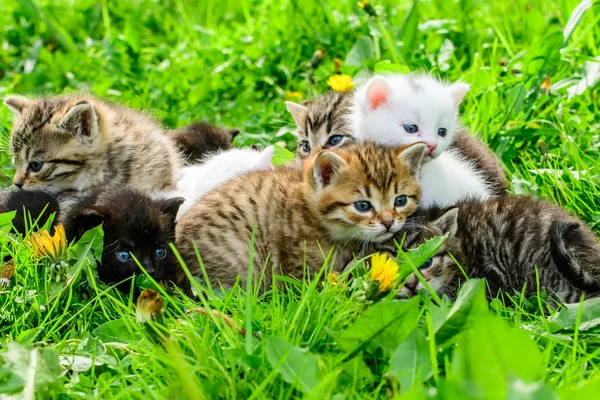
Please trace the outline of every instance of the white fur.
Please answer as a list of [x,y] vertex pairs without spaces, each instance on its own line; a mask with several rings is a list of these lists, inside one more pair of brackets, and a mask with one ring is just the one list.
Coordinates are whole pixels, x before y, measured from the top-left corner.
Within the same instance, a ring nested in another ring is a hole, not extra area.
[[[386,76],[375,76],[356,90],[351,119],[356,136],[360,140],[365,140],[395,146],[424,142],[428,147],[421,168],[421,184],[423,192],[421,206],[428,207],[435,203],[439,205],[453,205],[461,198],[472,197],[485,199],[491,195],[491,191],[485,179],[475,167],[456,152],[446,151],[452,142],[458,123],[458,107],[470,86],[462,83],[446,84],[426,75],[390,75]],[[416,125],[419,129],[414,133],[408,133],[404,125]],[[440,128],[446,128],[446,136],[442,137],[437,133]],[[411,79],[421,89],[415,91]]]
[[209,156],[200,164],[183,168],[177,186],[177,193],[171,193],[170,196],[177,195],[184,197],[185,201],[180,208],[176,220],[179,220],[191,207],[198,200],[207,193],[230,179],[240,175],[254,171],[265,170],[271,169],[273,165],[272,160],[274,152],[274,146],[269,146],[261,151],[248,148],[232,149],[216,153]]

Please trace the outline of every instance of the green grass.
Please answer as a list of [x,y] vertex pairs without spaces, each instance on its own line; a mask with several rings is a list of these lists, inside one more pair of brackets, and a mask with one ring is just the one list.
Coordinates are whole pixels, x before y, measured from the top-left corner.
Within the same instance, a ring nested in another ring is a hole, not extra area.
[[[358,79],[389,61],[473,84],[463,108],[463,122],[500,156],[512,177],[512,192],[532,194],[556,201],[600,231],[598,142],[600,85],[582,79],[600,60],[600,6],[597,1],[574,25],[567,24],[578,0],[481,1],[477,0],[411,2],[375,1],[378,18],[370,18],[353,2],[294,0],[183,1],[3,0],[0,4],[0,96],[16,93],[36,95],[85,90],[151,113],[172,128],[200,119],[243,130],[236,144],[277,142],[293,146],[294,138],[285,128],[292,124],[283,104],[292,91],[309,99],[327,90],[326,81],[334,72],[334,57],[344,61],[341,71]],[[287,398],[305,395],[324,398],[382,398],[405,394],[407,398],[592,398],[600,389],[599,303],[592,301],[545,315],[540,310],[543,296],[529,300],[514,295],[486,304],[482,282],[470,281],[455,304],[437,305],[426,298],[400,302],[385,298],[373,304],[366,303],[361,279],[345,283],[285,282],[289,290],[276,289],[264,295],[241,288],[225,292],[202,286],[194,300],[176,292],[161,292],[166,303],[163,327],[136,323],[135,297],[96,282],[88,263],[76,261],[93,259],[85,244],[70,250],[69,281],[51,282],[48,262],[38,267],[26,243],[5,233],[8,225],[0,219],[2,255],[12,255],[17,269],[10,288],[0,290],[0,391],[32,399],[36,390],[39,398]],[[218,316],[187,311],[200,307],[221,311],[246,331],[245,337]],[[12,175],[9,155],[2,151],[0,181],[7,187]],[[7,138],[11,119],[8,109],[0,109],[0,132]],[[309,62],[318,49],[325,54],[316,68]],[[160,339],[166,328],[170,338]],[[580,94],[572,89],[581,82]]]

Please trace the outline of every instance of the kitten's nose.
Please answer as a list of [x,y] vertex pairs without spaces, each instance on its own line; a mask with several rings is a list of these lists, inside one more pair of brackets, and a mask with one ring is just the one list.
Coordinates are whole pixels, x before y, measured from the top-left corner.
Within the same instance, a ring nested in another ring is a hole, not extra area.
[[437,147],[437,145],[435,144],[426,144],[429,150],[429,153],[432,154]]
[[413,275],[408,280],[405,285],[405,287],[414,293],[419,281],[417,277]]
[[18,173],[15,173],[13,180],[14,185],[20,189],[22,188],[25,182],[25,178],[22,174]]
[[381,223],[388,231],[392,226],[394,222],[394,220],[382,220]]
[[23,183],[24,182],[15,182],[14,184],[17,188],[22,189]]

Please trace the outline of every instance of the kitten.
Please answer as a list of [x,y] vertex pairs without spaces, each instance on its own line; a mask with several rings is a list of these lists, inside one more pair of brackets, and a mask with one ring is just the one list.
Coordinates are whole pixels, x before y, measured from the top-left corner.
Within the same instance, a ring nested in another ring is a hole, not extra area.
[[14,112],[14,118],[10,146],[15,166],[14,184],[19,187],[47,186],[77,194],[85,194],[106,184],[125,185],[142,190],[169,190],[174,188],[182,161],[174,143],[154,120],[147,116],[114,104],[110,104],[90,95],[75,94],[65,96],[30,99],[18,96],[9,96],[4,103]]
[[330,92],[310,102],[306,102],[302,105],[287,101],[286,106],[297,126],[296,133],[298,142],[297,151],[299,157],[304,158],[323,149],[336,148],[354,142],[351,125],[348,117],[351,111],[352,99],[352,94],[347,92]]
[[55,220],[59,217],[60,213],[59,204],[59,194],[47,189],[43,190],[18,190],[8,189],[0,192],[0,213],[15,211],[16,213],[12,223],[15,230],[20,234],[24,236],[29,232],[35,229],[44,226],[52,214],[55,213]]
[[177,217],[177,221],[193,206],[195,202],[207,193],[226,181],[240,175],[253,171],[271,170],[273,166],[272,161],[274,151],[274,147],[270,146],[261,151],[250,148],[232,149],[211,154],[207,156],[202,164],[186,167],[182,169],[181,177],[177,184],[178,194],[184,197],[186,201],[180,208]]
[[[174,280],[177,261],[169,246],[175,239],[175,217],[180,206],[184,200],[180,198],[155,199],[144,193],[133,189],[108,187],[78,199],[72,207],[61,215],[60,222],[64,225],[67,238],[70,241],[79,239],[86,231],[102,224],[104,233],[104,248],[101,262],[98,266],[98,276],[101,281],[107,283],[119,283],[141,272],[132,256],[132,254],[155,280]],[[123,282],[117,286],[124,291],[129,290],[130,282]]]
[[[305,270],[311,273],[321,268],[331,250],[337,251],[333,269],[340,270],[350,261],[359,242],[380,242],[388,239],[401,229],[406,218],[415,210],[420,197],[420,188],[416,181],[425,146],[421,144],[409,147],[391,148],[366,142],[339,149],[335,152],[325,151],[305,161],[304,170],[289,166],[281,166],[271,171],[254,172],[231,180],[206,195],[181,219],[176,228],[177,247],[193,275],[202,275],[193,245],[197,246],[210,280],[230,288],[239,276],[243,281],[246,276],[250,253],[249,244],[253,229],[255,234],[254,255],[255,277],[265,272],[267,287],[273,274],[281,274],[301,279]],[[179,270],[178,282],[185,283],[185,278]],[[261,270],[268,263],[267,271]]]
[[463,83],[446,84],[426,75],[390,75],[374,77],[356,90],[351,118],[356,135],[359,140],[369,140],[388,145],[405,145],[423,141],[427,146],[420,183],[423,191],[421,207],[429,207],[435,205],[452,205],[462,198],[471,197],[485,199],[494,194],[494,189],[486,180],[482,172],[476,169],[474,164],[466,159],[457,151],[448,149],[453,140],[458,123],[458,107],[470,87]]
[[[525,295],[531,296],[536,294],[536,266],[539,274],[540,291],[545,289],[549,296],[569,302],[578,302],[581,294],[593,295],[600,292],[600,246],[594,234],[584,223],[572,217],[563,209],[546,201],[525,197],[502,196],[483,201],[473,199],[460,201],[455,208],[434,208],[416,213],[407,222],[407,229],[396,235],[396,241],[400,243],[405,232],[404,246],[408,249],[416,247],[428,238],[450,234],[437,254],[420,267],[420,271],[430,286],[440,294],[455,298],[460,281],[466,279],[448,253],[452,254],[470,278],[487,278],[490,297],[495,297],[499,291],[509,292],[521,291],[526,284]],[[400,294],[414,296],[424,286],[412,273]],[[388,252],[395,253],[395,246],[391,242],[386,244]]]
[[205,122],[196,122],[178,129],[170,132],[170,135],[177,145],[184,157],[187,164],[194,164],[202,160],[206,155],[216,151],[230,149],[232,146],[232,142],[239,133],[239,129],[234,129],[228,130],[222,129]]

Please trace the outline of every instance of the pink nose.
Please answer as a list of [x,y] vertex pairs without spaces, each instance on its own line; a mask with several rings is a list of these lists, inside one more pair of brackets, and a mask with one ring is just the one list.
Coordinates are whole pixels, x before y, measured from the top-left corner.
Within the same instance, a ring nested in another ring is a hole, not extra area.
[[434,151],[437,147],[437,145],[435,144],[426,144],[429,150],[430,154],[434,152]]

